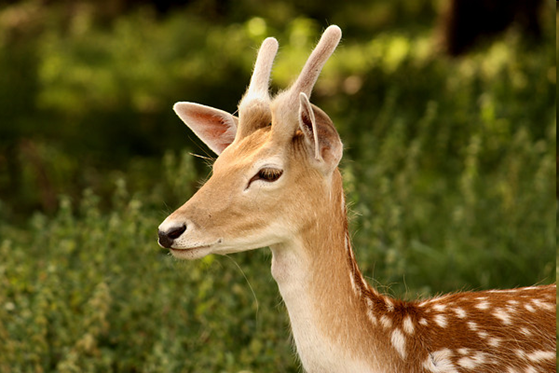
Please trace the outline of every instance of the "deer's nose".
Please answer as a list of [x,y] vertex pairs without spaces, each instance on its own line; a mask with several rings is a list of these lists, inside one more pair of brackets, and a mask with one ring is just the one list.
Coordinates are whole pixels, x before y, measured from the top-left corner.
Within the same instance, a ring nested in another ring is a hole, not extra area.
[[159,241],[158,241],[161,246],[167,248],[171,248],[172,245],[175,239],[179,238],[186,230],[186,225],[184,224],[179,226],[169,228],[165,231],[159,230],[158,233]]

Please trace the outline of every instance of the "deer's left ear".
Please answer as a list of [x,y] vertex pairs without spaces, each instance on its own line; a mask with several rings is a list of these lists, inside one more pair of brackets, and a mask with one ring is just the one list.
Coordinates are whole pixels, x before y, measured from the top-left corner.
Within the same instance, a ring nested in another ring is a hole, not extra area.
[[224,111],[203,105],[189,102],[179,102],[174,105],[173,109],[185,124],[213,151],[218,155],[234,141],[237,130],[238,122],[238,118]]
[[305,93],[300,93],[299,120],[299,127],[305,136],[305,140],[309,153],[318,164],[323,171],[328,172],[333,170],[338,164],[342,157],[343,151],[343,145],[339,136],[330,118],[319,108],[311,104]]

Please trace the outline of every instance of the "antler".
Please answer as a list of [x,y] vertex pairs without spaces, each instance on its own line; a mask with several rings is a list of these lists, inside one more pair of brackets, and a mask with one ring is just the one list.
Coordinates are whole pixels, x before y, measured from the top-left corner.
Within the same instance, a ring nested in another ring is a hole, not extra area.
[[303,92],[309,97],[311,96],[312,90],[321,71],[324,65],[338,45],[342,35],[341,29],[335,25],[330,25],[324,32],[319,42],[313,51],[302,70],[298,78],[289,91],[294,100],[298,100],[300,93]]
[[271,119],[271,115],[269,105],[270,100],[269,91],[269,81],[274,59],[277,53],[278,47],[278,41],[271,37],[264,40],[259,51],[249,86],[239,105],[239,114],[241,118],[236,138],[241,138],[245,137],[257,129],[270,123]]
[[244,99],[259,98],[265,98],[269,99],[269,82],[274,59],[278,50],[278,43],[275,38],[269,37],[263,41],[256,60],[252,77]]
[[326,29],[317,45],[309,57],[297,79],[288,90],[282,93],[276,98],[277,106],[282,107],[276,114],[282,119],[275,122],[272,128],[277,138],[290,138],[299,127],[299,122],[297,118],[301,101],[301,94],[304,94],[308,101],[317,79],[324,65],[338,45],[340,41],[342,33],[340,28],[335,25],[331,25]]

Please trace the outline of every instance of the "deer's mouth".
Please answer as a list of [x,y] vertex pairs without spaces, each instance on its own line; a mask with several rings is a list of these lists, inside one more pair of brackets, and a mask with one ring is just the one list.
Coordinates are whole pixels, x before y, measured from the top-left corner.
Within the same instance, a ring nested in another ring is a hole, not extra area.
[[202,246],[198,246],[187,248],[170,248],[170,251],[173,256],[178,259],[192,260],[201,258],[211,253],[211,245],[204,245]]

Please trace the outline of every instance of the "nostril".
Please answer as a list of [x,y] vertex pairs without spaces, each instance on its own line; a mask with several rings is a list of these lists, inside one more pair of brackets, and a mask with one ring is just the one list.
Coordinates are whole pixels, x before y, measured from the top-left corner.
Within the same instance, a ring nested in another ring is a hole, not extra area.
[[175,239],[179,238],[186,230],[186,225],[182,225],[182,226],[175,227],[165,231],[158,230],[159,242],[159,244],[164,247],[167,248],[171,248],[172,245]]
[[182,233],[184,233],[186,229],[186,225],[183,224],[182,226],[170,229],[167,233],[167,236],[172,239],[176,239],[182,235]]

